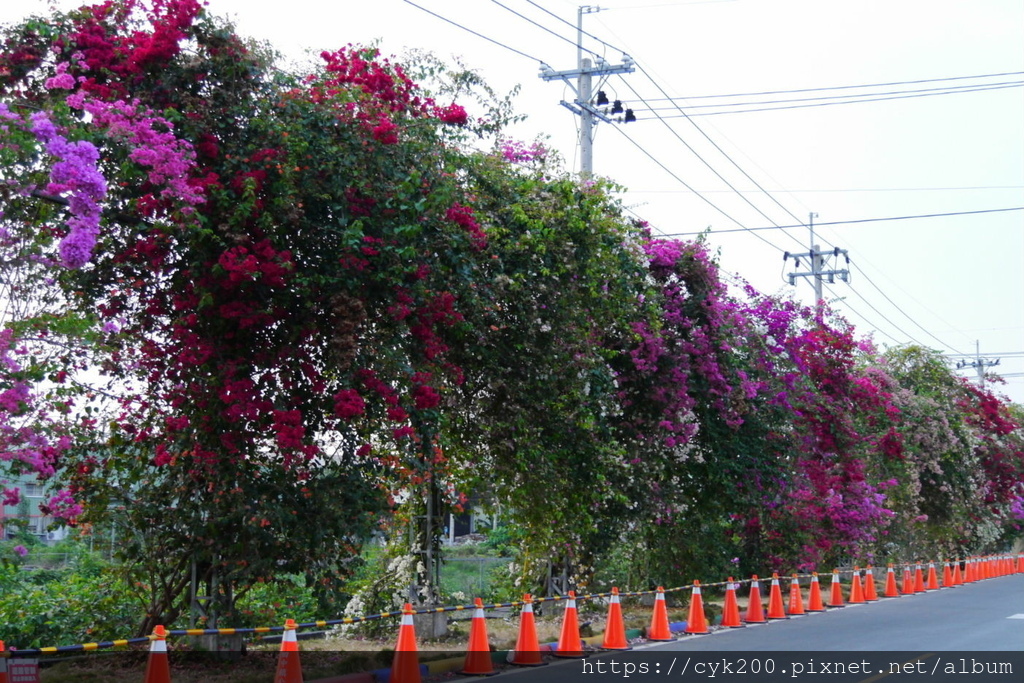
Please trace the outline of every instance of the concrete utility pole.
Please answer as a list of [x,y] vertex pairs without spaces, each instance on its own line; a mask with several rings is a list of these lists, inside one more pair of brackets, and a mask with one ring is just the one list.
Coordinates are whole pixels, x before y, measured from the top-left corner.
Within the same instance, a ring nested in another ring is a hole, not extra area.
[[[624,54],[620,65],[610,65],[598,56],[596,65],[588,58],[584,58],[582,46],[583,31],[582,24],[584,15],[601,11],[601,7],[585,5],[578,8],[577,68],[563,71],[555,71],[545,63],[541,65],[540,77],[545,81],[562,80],[574,90],[576,96],[572,103],[563,100],[559,103],[580,117],[580,175],[588,176],[593,173],[593,133],[595,124],[598,120],[610,123],[622,121],[612,118],[601,108],[607,101],[601,102],[603,92],[599,93],[598,103],[593,102],[593,76],[601,77],[619,73],[629,73],[634,71],[633,59]],[[621,103],[617,102],[611,113],[616,114],[621,110]],[[631,110],[625,117],[626,121],[630,120]],[[575,84],[569,79],[576,78]]]
[[787,251],[784,255],[784,261],[791,257],[795,259],[795,268],[801,268],[800,259],[805,259],[810,267],[810,271],[794,272],[788,275],[790,285],[794,286],[797,277],[811,277],[815,293],[815,307],[820,310],[823,299],[823,286],[826,276],[832,285],[837,277],[844,282],[849,282],[849,269],[826,268],[829,259],[834,257],[837,261],[840,255],[844,256],[848,266],[849,262],[848,250],[837,248],[827,253],[822,251],[820,245],[815,243],[814,226],[813,220],[818,216],[813,212],[809,214],[810,248],[809,252],[793,254]]
[[985,381],[984,377],[986,369],[992,367],[999,365],[1000,359],[991,360],[980,357],[980,341],[976,340],[976,349],[975,360],[972,361],[964,360],[959,361],[956,366],[958,369],[966,367],[971,367],[975,369],[977,373],[977,377],[978,387],[984,391],[985,385]]

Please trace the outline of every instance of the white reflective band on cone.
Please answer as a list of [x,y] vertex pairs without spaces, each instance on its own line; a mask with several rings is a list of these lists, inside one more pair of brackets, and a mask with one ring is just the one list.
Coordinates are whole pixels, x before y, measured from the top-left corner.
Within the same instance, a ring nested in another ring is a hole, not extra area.
[[403,614],[400,626],[414,626],[413,615],[411,614]]

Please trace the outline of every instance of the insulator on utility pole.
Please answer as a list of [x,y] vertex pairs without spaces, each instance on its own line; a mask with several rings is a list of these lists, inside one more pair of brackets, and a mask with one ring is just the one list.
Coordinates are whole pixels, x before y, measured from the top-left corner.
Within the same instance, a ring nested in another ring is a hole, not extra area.
[[815,296],[815,307],[820,310],[823,300],[823,286],[826,278],[831,285],[837,278],[844,282],[849,282],[849,269],[830,267],[829,259],[834,259],[838,262],[838,256],[843,255],[849,264],[848,250],[836,247],[831,251],[823,251],[820,245],[815,243],[814,228],[814,219],[818,214],[811,212],[809,216],[810,244],[808,252],[792,254],[786,251],[784,261],[791,257],[795,260],[796,267],[800,269],[800,260],[805,257],[810,265],[810,271],[794,272],[788,275],[790,285],[795,286],[796,277],[811,278]]
[[[610,117],[624,112],[621,100],[615,100],[610,112],[607,107],[607,97],[603,91],[599,91],[599,102],[593,102],[593,76],[604,77],[615,74],[630,73],[635,70],[633,60],[625,53],[619,65],[611,65],[598,56],[596,66],[588,59],[583,57],[582,41],[583,35],[582,23],[584,14],[594,13],[603,9],[596,6],[582,5],[578,9],[577,69],[557,71],[545,64],[541,65],[540,77],[544,80],[563,80],[574,92],[576,96],[572,102],[561,101],[560,104],[580,117],[579,145],[580,149],[580,175],[588,176],[593,173],[593,131],[597,122],[602,121],[609,123],[621,121]],[[631,110],[625,110],[625,121],[635,120]]]

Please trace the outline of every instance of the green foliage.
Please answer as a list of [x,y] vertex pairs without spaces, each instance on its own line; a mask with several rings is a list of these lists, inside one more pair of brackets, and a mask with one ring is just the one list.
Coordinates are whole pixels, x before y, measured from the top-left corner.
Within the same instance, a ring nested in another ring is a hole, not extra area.
[[126,637],[125,628],[139,618],[139,605],[131,597],[131,590],[113,567],[107,566],[100,559],[90,555],[86,549],[72,550],[72,562],[61,568],[42,570],[19,569],[10,563],[0,561],[0,637],[9,647],[44,647],[92,642]]
[[321,606],[314,591],[306,586],[302,576],[280,577],[272,583],[263,582],[258,583],[236,602],[234,622],[240,627],[250,627],[280,625],[290,618],[298,622],[308,622],[328,618],[326,613],[320,611]]

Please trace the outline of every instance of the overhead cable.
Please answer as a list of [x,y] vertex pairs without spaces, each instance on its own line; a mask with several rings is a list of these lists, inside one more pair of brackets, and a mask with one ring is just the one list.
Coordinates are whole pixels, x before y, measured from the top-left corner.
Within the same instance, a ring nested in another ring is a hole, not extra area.
[[543,61],[535,57],[478,32],[448,18],[436,13],[409,0],[402,0],[403,2],[461,29],[505,49],[539,63],[543,63]]
[[[931,88],[837,95],[825,95],[814,97],[793,98],[770,100],[762,100],[735,102],[727,102],[707,104],[687,104],[687,111],[698,109],[720,109],[730,107],[745,107],[776,104],[785,104],[797,102],[810,102],[840,100],[854,100],[884,95],[906,95],[922,93],[953,94],[962,90],[973,91],[978,88],[991,89],[1000,89],[996,86],[1006,86],[1017,87],[1024,85],[1024,81],[1006,81],[997,83],[976,84]],[[663,111],[670,110],[676,107],[653,107],[650,111]],[[688,98],[678,98],[670,101],[685,100]],[[841,104],[850,102],[835,102]]]
[[[986,209],[956,212],[951,212],[888,217],[884,217],[815,223],[815,227],[892,221],[944,217],[1018,211],[1024,210],[1024,207],[1009,207],[1005,208]],[[747,231],[755,231],[772,230],[784,228],[791,228],[806,227],[801,225],[777,226],[773,225],[750,228],[713,230],[711,234],[716,234]],[[673,233],[668,236],[686,236],[703,234],[704,230],[697,232],[691,232]]]
[[[888,87],[900,85],[914,85],[928,83],[1014,76],[1024,75],[1024,71],[1015,71],[969,76],[962,76],[912,80],[881,83],[854,85],[832,86],[783,90],[779,90],[711,95],[684,96],[677,98],[664,98],[670,100],[681,99],[685,100],[704,99],[713,99],[737,97],[752,97],[765,95],[790,94],[851,89],[860,89],[880,87]],[[650,101],[660,101],[655,98]]]
[[[657,117],[661,118],[684,118],[714,116],[773,111],[841,105],[903,99],[908,99],[933,96],[955,94],[1002,90],[1010,88],[1018,88],[1024,86],[1024,81],[1010,85],[982,86],[957,90],[949,90],[941,92],[930,92],[911,95],[900,95],[889,97],[874,97],[852,100],[820,102],[808,104],[779,106],[775,107],[762,107],[746,109],[706,112],[696,112],[677,116]],[[647,117],[637,116],[637,121],[650,120],[656,117]]]

